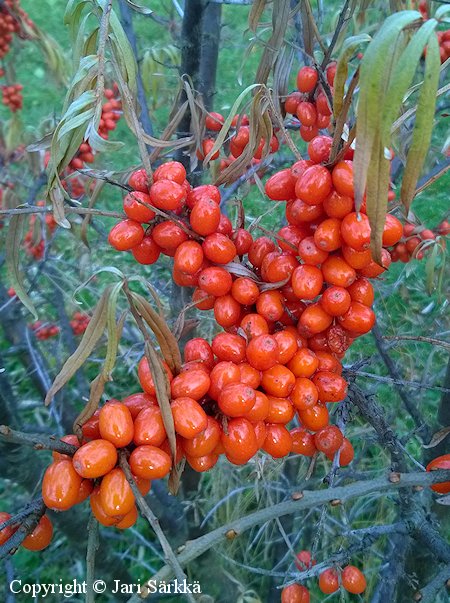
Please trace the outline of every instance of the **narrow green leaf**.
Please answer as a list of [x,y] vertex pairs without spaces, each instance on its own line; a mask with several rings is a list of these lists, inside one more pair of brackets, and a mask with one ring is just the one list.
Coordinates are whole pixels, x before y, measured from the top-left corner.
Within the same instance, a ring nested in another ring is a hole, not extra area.
[[371,38],[368,34],[358,34],[360,35],[353,36],[345,40],[337,62],[336,71],[334,82],[333,107],[334,118],[337,119],[342,110],[344,97],[345,87],[348,75],[348,62],[360,44],[370,42]]
[[17,214],[11,216],[8,226],[6,241],[6,265],[8,273],[9,283],[14,289],[18,297],[22,303],[33,316],[36,321],[38,318],[38,314],[32,302],[25,289],[23,282],[23,277],[19,265],[19,255],[21,247],[22,239],[23,223],[26,218],[26,214]]
[[431,139],[435,112],[437,88],[439,83],[440,63],[440,57],[437,37],[433,34],[429,39],[425,64],[424,82],[420,92],[417,108],[412,140],[408,152],[406,164],[402,180],[400,200],[408,210],[415,195],[415,189],[427,155]]
[[137,4],[131,0],[125,0],[128,5],[135,11],[139,13],[144,15],[148,15],[153,14],[154,11],[149,8],[145,7],[142,6]]
[[428,294],[431,295],[434,290],[434,280],[437,261],[439,250],[438,245],[434,245],[427,259],[425,267],[426,283],[426,289]]
[[398,51],[397,42],[404,27],[422,17],[418,11],[403,11],[389,16],[367,48],[360,67],[360,92],[357,111],[357,130],[354,163],[354,183],[356,208],[360,207],[363,199],[372,152],[378,153],[378,149],[374,148],[374,143],[381,121],[380,104],[385,94],[388,81],[395,56]]
[[75,351],[66,361],[56,377],[45,398],[45,405],[49,404],[55,395],[73,376],[89,357],[104,332],[107,319],[107,308],[109,297],[111,293],[111,285],[104,291],[97,305],[90,321],[78,347]]

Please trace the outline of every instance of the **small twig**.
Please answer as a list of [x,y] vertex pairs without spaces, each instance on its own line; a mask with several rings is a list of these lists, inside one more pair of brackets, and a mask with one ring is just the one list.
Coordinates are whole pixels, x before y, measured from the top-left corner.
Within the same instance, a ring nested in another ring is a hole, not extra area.
[[95,603],[95,593],[93,587],[95,575],[95,561],[96,555],[99,545],[99,525],[95,517],[91,514],[88,525],[88,536],[86,558],[86,582],[87,586],[86,593],[86,603]]
[[13,444],[19,444],[31,446],[38,450],[47,449],[71,456],[75,454],[77,448],[60,440],[55,436],[45,436],[38,434],[27,433],[14,430],[5,425],[0,425],[0,441]]
[[22,522],[24,518],[28,517],[32,513],[39,509],[42,504],[42,498],[40,497],[27,504],[27,506],[21,511],[12,516],[7,520],[0,523],[0,532],[6,527],[16,524],[16,525]]
[[427,343],[445,348],[446,350],[450,351],[450,343],[439,339],[424,336],[402,335],[397,335],[395,336],[383,336],[383,339],[393,341],[409,340],[414,341],[420,342]]
[[41,499],[36,506],[23,520],[20,526],[17,530],[0,548],[0,560],[10,555],[13,555],[26,537],[34,530],[43,515],[45,514],[46,507]]
[[[186,575],[183,571],[179,562],[159,523],[158,519],[143,497],[138,488],[132,474],[126,457],[126,453],[123,451],[119,453],[119,464],[124,472],[132,490],[139,508],[142,514],[147,520],[149,524],[154,531],[161,545],[167,562],[172,569],[177,579],[182,582],[186,579]],[[186,597],[191,603],[195,603],[195,598],[191,595],[187,593]],[[150,593],[145,594],[145,586],[142,588],[144,597]]]
[[423,588],[417,594],[421,595],[421,599],[415,599],[421,602],[419,603],[435,603],[438,592],[447,585],[447,583],[450,578],[450,564],[447,564],[442,568],[428,585]]
[[[72,213],[84,215],[85,214],[97,215],[124,219],[126,218],[125,214],[111,211],[94,209],[77,207],[67,207],[64,213]],[[43,214],[52,213],[52,208],[31,206],[27,207],[0,210],[0,215],[8,215],[6,216],[21,214]]]
[[328,63],[330,59],[335,46],[339,36],[342,30],[346,24],[351,18],[354,11],[354,7],[357,5],[354,1],[352,4],[352,8],[347,16],[347,11],[349,7],[350,0],[346,0],[346,1],[339,15],[339,18],[331,41],[324,55],[323,60],[321,64],[321,69],[324,70]]
[[448,388],[437,386],[427,386],[427,385],[412,381],[400,379],[395,379],[390,377],[386,377],[373,374],[362,371],[349,369],[345,369],[345,374],[370,378],[383,383],[390,383],[395,384],[421,389],[440,391],[446,393],[450,392]]

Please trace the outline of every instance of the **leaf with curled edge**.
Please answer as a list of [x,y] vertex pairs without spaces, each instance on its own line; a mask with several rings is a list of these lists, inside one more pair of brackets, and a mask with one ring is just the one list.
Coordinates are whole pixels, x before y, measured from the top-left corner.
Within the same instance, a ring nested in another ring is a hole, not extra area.
[[112,287],[108,286],[104,291],[97,305],[80,343],[76,350],[66,361],[58,374],[55,378],[45,398],[45,405],[49,405],[54,396],[74,375],[80,367],[84,364],[91,354],[104,332],[107,320],[107,309]]
[[131,295],[137,309],[154,334],[157,340],[164,358],[172,371],[177,375],[180,371],[182,362],[179,347],[175,337],[169,328],[166,322],[159,313],[154,310],[149,302],[142,296],[133,292]]
[[66,229],[70,229],[71,225],[65,216],[64,197],[60,188],[52,188],[49,195],[52,203],[53,211],[53,216],[57,224]]
[[343,108],[345,87],[348,75],[348,64],[351,57],[359,46],[364,43],[370,42],[371,38],[368,34],[361,34],[346,39],[342,47],[341,53],[338,58],[334,82],[333,105],[333,112],[335,120],[339,116]]
[[135,11],[141,14],[145,15],[149,15],[153,14],[154,11],[149,8],[142,6],[137,4],[131,0],[125,0],[126,3]]
[[369,166],[367,181],[366,202],[366,209],[370,224],[371,230],[371,251],[374,261],[382,266],[382,237],[385,224],[388,200],[387,193],[390,177],[390,161],[385,157],[384,149],[380,146],[379,141],[380,134],[377,133],[374,143],[374,148],[377,149],[372,155],[371,162]]
[[404,170],[400,194],[400,200],[408,210],[415,195],[416,186],[426,158],[431,140],[436,103],[436,96],[439,82],[440,66],[440,56],[437,38],[433,33],[429,38],[425,63],[424,81],[419,96],[411,144],[408,151],[406,164]]
[[[359,82],[360,90],[357,111],[356,126],[357,130],[355,152],[353,165],[355,198],[355,205],[358,210],[361,206],[366,186],[369,168],[372,160],[372,154],[379,155],[379,150],[374,144],[380,128],[381,119],[380,104],[385,96],[386,86],[389,80],[396,50],[398,40],[404,27],[417,20],[421,19],[420,13],[416,11],[403,11],[389,16],[367,48],[360,66],[360,77]],[[382,144],[379,137],[378,144]],[[375,162],[380,161],[376,157]]]
[[434,433],[431,439],[429,444],[425,445],[423,443],[422,447],[426,449],[432,448],[435,447],[443,441],[450,433],[450,426],[443,428]]
[[16,294],[22,303],[33,316],[36,321],[39,317],[33,303],[26,291],[24,286],[22,274],[19,265],[19,258],[22,240],[23,225],[26,218],[26,214],[16,214],[11,216],[9,222],[5,245],[6,247],[6,265],[8,273],[9,284],[14,289]]

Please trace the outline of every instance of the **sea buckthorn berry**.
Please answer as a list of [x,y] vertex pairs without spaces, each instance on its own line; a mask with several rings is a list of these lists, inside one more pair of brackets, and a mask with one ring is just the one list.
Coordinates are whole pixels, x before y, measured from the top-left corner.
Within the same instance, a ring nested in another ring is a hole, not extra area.
[[255,313],[251,313],[246,315],[241,319],[240,327],[245,334],[245,337],[249,340],[257,336],[269,333],[269,323],[264,317],[259,314]]
[[319,220],[325,217],[322,206],[321,204],[315,205],[309,205],[300,199],[295,199],[294,201],[290,202],[286,205],[286,218],[289,224],[293,225],[302,226]]
[[82,480],[80,476],[74,468],[71,460],[63,460],[54,462],[46,469],[42,483],[42,494],[43,500],[46,506],[52,509],[59,510],[66,510],[76,504]]
[[328,136],[321,135],[314,138],[309,142],[308,147],[308,153],[311,160],[312,161],[317,164],[320,163],[325,163],[329,161],[331,148],[332,144],[332,138]]
[[[327,371],[335,373],[339,375],[342,373],[342,365],[338,359],[330,353],[326,351],[320,350],[315,351],[317,358],[319,362],[318,371]],[[310,344],[311,339],[308,343]]]
[[100,500],[105,513],[111,516],[125,515],[131,511],[134,506],[135,498],[130,486],[124,473],[121,469],[117,467],[104,476],[100,485]]
[[242,256],[248,252],[253,242],[253,238],[251,234],[243,228],[240,228],[235,230],[231,237],[235,245],[236,249],[236,254]]
[[[141,386],[144,391],[149,394],[153,396],[156,394],[155,386],[147,358],[144,356],[140,361],[138,365],[138,378]],[[171,372],[167,364],[164,361],[163,364],[168,380],[171,381],[173,377]]]
[[333,354],[340,355],[344,354],[350,346],[352,340],[351,339],[348,332],[344,329],[338,324],[336,324],[329,327],[326,334],[328,346],[330,350]]
[[320,430],[314,434],[314,442],[317,449],[327,455],[331,455],[335,453],[340,448],[343,443],[343,435],[340,429],[334,425],[330,425]]
[[295,565],[300,571],[304,571],[316,565],[316,561],[312,557],[311,552],[307,550],[303,550],[296,554]]
[[82,432],[83,438],[87,439],[91,439],[91,440],[100,438],[99,423],[99,408],[82,426]]
[[299,244],[309,233],[309,228],[301,227],[293,225],[287,225],[278,230],[277,235],[277,241],[279,246],[283,251],[295,256],[297,255]]
[[319,365],[318,359],[315,353],[311,350],[307,348],[300,348],[294,355],[287,365],[287,366],[296,377],[311,377],[317,369]]
[[328,197],[332,190],[332,180],[330,172],[323,166],[319,165],[313,165],[305,170],[305,171],[296,182],[295,189],[296,196],[301,200],[310,205],[317,205],[322,204],[324,200]]
[[278,362],[283,365],[287,364],[292,358],[298,349],[298,344],[296,334],[290,331],[284,329],[273,334],[278,344],[279,349],[279,353]]
[[308,457],[312,457],[317,451],[314,441],[314,436],[302,427],[291,429],[290,433],[292,440],[292,452],[296,454],[300,454]]
[[291,585],[284,587],[281,592],[281,603],[310,603],[310,595],[308,589],[302,585],[296,584],[291,584]]
[[171,410],[173,415],[175,430],[181,436],[188,439],[194,437],[206,429],[207,425],[207,416],[205,412],[198,402],[192,398],[184,396],[174,399],[171,404]]
[[93,481],[89,479],[83,479],[80,486],[78,493],[77,499],[75,504],[79,504],[83,502],[89,497],[93,490],[94,486]]
[[280,292],[276,290],[269,290],[261,293],[256,303],[256,309],[259,314],[268,321],[273,322],[277,321],[283,316],[284,310],[283,298]]
[[224,295],[217,298],[214,304],[214,316],[217,323],[224,329],[232,327],[238,324],[241,316],[242,307],[229,293],[228,295]]
[[135,448],[131,454],[129,460],[130,468],[133,474],[141,478],[150,480],[164,478],[169,472],[172,464],[170,456],[165,452],[159,448],[151,445],[142,445]]
[[219,205],[221,200],[221,195],[219,190],[215,185],[201,185],[192,189],[187,195],[186,204],[189,209],[192,209],[197,202],[201,199],[205,198],[210,199],[214,201]]
[[155,405],[144,409],[139,413],[134,422],[134,442],[137,446],[147,444],[154,446],[160,446],[167,436],[162,417],[160,407]]
[[188,240],[188,235],[184,232],[180,226],[171,221],[163,221],[156,225],[152,230],[152,238],[159,247],[163,249],[175,249],[184,242]]
[[285,425],[293,419],[295,415],[295,409],[291,402],[288,398],[268,395],[269,405],[269,411],[265,422],[272,424],[280,424]]
[[139,222],[127,219],[120,222],[112,228],[108,236],[108,243],[114,248],[119,251],[124,251],[129,250],[141,243],[144,237],[144,230]]
[[253,367],[247,362],[239,362],[240,382],[251,387],[255,389],[258,388],[261,382],[261,372]]
[[170,161],[162,164],[154,171],[153,176],[153,181],[156,182],[160,180],[170,180],[182,185],[186,179],[186,171],[184,167],[180,162],[176,161]]
[[248,251],[248,259],[252,265],[256,267],[260,267],[266,255],[271,252],[275,250],[276,247],[273,241],[267,237],[260,237],[253,241]]
[[256,400],[255,390],[249,386],[239,383],[227,385],[219,394],[218,401],[219,407],[224,414],[231,417],[241,417],[247,414],[252,408]]
[[369,248],[364,250],[358,251],[344,244],[341,249],[342,254],[345,261],[354,269],[359,270],[368,266],[372,261],[372,256],[371,252]]
[[[7,526],[0,531],[0,546],[4,544],[15,532],[19,528],[13,524],[8,526]],[[0,512],[0,524],[5,522],[11,518],[11,514],[4,512]]]
[[215,201],[204,197],[197,202],[191,211],[190,218],[190,224],[192,229],[197,233],[203,236],[211,235],[216,231],[220,221],[220,208]]
[[297,78],[297,87],[300,92],[304,93],[308,93],[313,91],[316,86],[318,82],[318,74],[316,69],[312,67],[304,66],[298,71]]
[[[391,263],[392,259],[390,253],[386,249],[382,248],[381,253],[381,266],[373,260],[365,267],[359,270],[359,275],[368,278],[375,278],[385,272]],[[401,244],[397,244],[397,248],[398,246]]]
[[127,529],[133,526],[136,522],[138,518],[138,512],[135,504],[130,511],[121,519],[115,525],[116,528],[121,529]]
[[[438,457],[434,459],[427,465],[426,470],[431,471],[439,469],[450,469],[450,454],[446,454]],[[433,491],[443,494],[446,494],[450,492],[450,481],[446,482],[440,482],[431,486],[430,486]]]
[[301,315],[298,324],[299,333],[309,336],[325,331],[333,321],[333,317],[326,312],[319,303],[313,303],[308,306]]
[[143,265],[150,265],[155,263],[159,258],[161,252],[161,248],[156,244],[151,236],[145,236],[142,241],[131,250],[133,255],[137,262]]
[[371,230],[368,218],[366,214],[358,214],[355,212],[351,212],[342,220],[341,227],[341,235],[344,242],[352,248],[358,251],[362,251],[370,246],[370,242]]
[[297,107],[299,103],[302,99],[302,95],[297,91],[295,91],[287,96],[284,104],[285,112],[289,114],[295,114]]
[[92,513],[99,523],[107,527],[115,525],[124,518],[121,516],[111,516],[106,513],[101,502],[100,493],[100,486],[97,486],[92,492],[90,496],[90,504]]
[[83,477],[93,479],[104,475],[113,469],[117,462],[117,451],[115,447],[111,442],[101,439],[97,439],[82,445],[74,455],[72,462],[77,473]]
[[366,580],[363,573],[359,569],[354,566],[349,565],[344,568],[342,572],[341,577],[342,586],[349,592],[353,594],[361,594],[365,590],[367,585]]
[[[80,448],[80,442],[78,438],[75,434],[69,434],[60,438],[61,441],[76,447],[76,448]],[[60,453],[56,451],[52,451],[52,457],[54,461],[67,460],[71,460],[71,456]]]
[[198,361],[205,364],[206,366],[211,367],[214,365],[214,353],[210,344],[203,338],[198,337],[189,340],[186,344],[184,350],[184,358],[185,362]]
[[222,433],[221,437],[221,441],[225,449],[226,454],[240,462],[246,462],[256,454],[258,447],[255,431],[253,426],[247,419],[239,417],[229,420],[227,426],[227,431]]
[[339,375],[330,371],[325,371],[319,370],[312,378],[313,383],[316,385],[318,391],[319,399],[322,403],[337,402],[344,400],[347,394],[347,382]]
[[186,198],[186,191],[179,183],[164,178],[153,183],[150,188],[149,193],[151,204],[156,207],[163,210],[177,210],[181,208]]
[[238,277],[232,284],[231,290],[231,294],[236,301],[243,305],[253,305],[259,297],[260,292],[257,284],[252,279],[245,277]]
[[338,194],[354,198],[353,169],[353,165],[352,161],[346,160],[342,160],[336,164],[332,171],[332,183]]
[[100,409],[99,418],[99,428],[102,439],[112,442],[118,448],[127,446],[133,439],[134,430],[132,414],[125,404],[115,401],[109,401]]
[[337,255],[333,255],[328,257],[322,265],[322,272],[324,281],[330,285],[340,286],[345,288],[352,284],[356,278],[356,271],[341,257]]
[[[354,450],[353,446],[349,440],[344,437],[343,442],[338,452],[339,466],[344,467],[350,464],[354,457]],[[327,452],[327,457],[331,460],[333,460],[335,453],[328,454]]]
[[208,374],[203,370],[195,370],[184,373],[181,373],[174,378],[171,383],[171,394],[173,398],[187,397],[195,400],[199,400],[205,396],[210,387],[210,379]]
[[263,334],[252,338],[248,344],[246,354],[249,364],[258,370],[264,371],[269,369],[277,364],[279,355],[279,347],[275,338],[270,335]]
[[241,336],[236,334],[221,332],[215,336],[212,342],[212,352],[222,361],[230,361],[236,363],[244,361],[246,357],[246,340]]
[[316,105],[318,113],[323,115],[326,116],[330,116],[332,113],[327,96],[322,92],[320,92],[317,96],[316,101]]
[[220,131],[224,123],[224,117],[220,113],[214,112],[210,112],[205,119],[205,125],[206,129],[213,131]]
[[314,432],[319,430],[327,426],[329,421],[329,413],[327,407],[319,403],[312,407],[299,412],[299,418],[301,423],[303,427],[309,430]]
[[323,204],[323,208],[326,214],[331,218],[343,219],[347,215],[353,210],[354,205],[354,201],[352,197],[339,194],[337,191],[333,190],[329,196],[324,200]]
[[313,236],[305,237],[299,244],[298,249],[298,254],[301,260],[307,265],[316,266],[320,264],[326,260],[329,254],[325,251],[317,246]]
[[126,215],[132,220],[142,223],[149,223],[155,216],[155,212],[142,203],[151,204],[149,195],[142,192],[131,192],[124,197],[123,204],[123,208]]
[[186,455],[186,460],[190,466],[194,471],[201,472],[205,472],[211,469],[217,463],[219,456],[215,453],[211,453],[206,455],[195,457],[190,455]]
[[220,440],[221,430],[220,425],[217,420],[209,416],[207,418],[207,426],[205,430],[192,438],[182,440],[182,446],[187,456],[194,457],[200,457],[211,454],[216,447]]
[[291,371],[286,367],[280,364],[276,364],[263,372],[262,377],[261,385],[267,395],[281,397],[287,397],[291,392],[295,383],[295,377]]
[[227,385],[240,382],[240,373],[239,366],[233,362],[220,361],[215,365],[210,374],[211,386],[210,385],[209,395],[213,400],[217,400],[221,392]]
[[289,168],[280,171],[272,175],[267,181],[265,185],[265,191],[269,199],[277,201],[287,201],[295,198],[295,180]]
[[269,282],[276,283],[283,281],[285,281],[290,278],[294,270],[298,266],[298,262],[294,256],[294,255],[288,252],[283,252],[272,259],[268,263],[264,274],[264,261],[261,270],[261,274],[264,279]]
[[323,284],[323,278],[322,271],[317,267],[309,265],[300,265],[293,271],[292,278],[292,287],[295,294],[299,299],[312,300],[320,294]]
[[337,571],[333,568],[329,568],[323,572],[319,576],[319,587],[321,591],[325,594],[330,594],[336,592],[339,588],[339,580]]
[[137,170],[130,175],[128,182],[129,186],[136,191],[142,192],[148,194],[149,189],[148,182],[148,177],[144,168],[141,169]]
[[317,387],[310,379],[302,377],[298,377],[295,382],[295,384],[290,397],[294,406],[295,406],[297,410],[302,411],[315,406],[319,399],[319,395]]
[[354,333],[363,334],[369,332],[375,324],[375,313],[367,306],[358,302],[352,302],[347,312],[338,318],[341,325],[345,329]]
[[266,452],[274,458],[281,458],[288,455],[292,449],[292,439],[290,433],[283,424],[272,424],[268,423],[266,426],[266,436],[262,448]]
[[313,162],[309,160],[301,159],[294,163],[291,167],[291,172],[295,179],[296,180],[302,175],[307,168],[315,164]]
[[255,390],[255,401],[250,411],[249,411],[243,416],[253,423],[260,421],[264,421],[267,417],[269,413],[269,408],[270,406],[269,399],[262,391]]
[[193,303],[194,301],[196,307],[200,310],[206,311],[211,309],[214,307],[215,299],[217,299],[213,296],[208,295],[208,294],[199,288],[196,288],[193,293],[192,297]]
[[335,251],[341,247],[342,240],[341,239],[341,220],[334,218],[328,218],[319,224],[314,234],[314,241],[317,247],[323,251],[330,252]]
[[131,414],[133,421],[143,409],[152,406],[157,405],[156,398],[147,394],[143,392],[132,394],[123,399],[122,402],[129,410]]
[[314,139],[318,134],[319,133],[318,124],[316,123],[315,125],[311,126],[306,126],[302,124],[299,129],[300,135],[303,140],[307,142],[308,142]]
[[209,295],[217,297],[225,295],[230,291],[232,284],[232,278],[230,273],[223,268],[216,266],[212,266],[201,271],[198,280],[199,287]]
[[27,549],[33,551],[39,551],[45,549],[50,544],[53,533],[53,527],[51,522],[47,515],[43,515],[34,529],[22,542],[22,546]]
[[204,255],[208,260],[218,264],[226,264],[232,261],[237,254],[236,246],[230,238],[220,233],[215,232],[206,236],[206,237],[202,244]]
[[392,246],[399,242],[403,235],[403,224],[396,217],[391,214],[386,214],[385,223],[383,230],[382,242],[383,246],[388,247]]
[[296,114],[298,118],[302,125],[310,127],[316,125],[317,115],[316,106],[312,103],[307,101],[301,101],[298,105],[296,109]]
[[332,316],[339,316],[344,314],[349,308],[352,300],[348,290],[342,287],[332,286],[325,290],[320,299],[320,303],[326,312]]
[[177,247],[174,258],[174,264],[180,271],[193,276],[201,267],[203,263],[204,257],[202,246],[195,241],[185,241]]

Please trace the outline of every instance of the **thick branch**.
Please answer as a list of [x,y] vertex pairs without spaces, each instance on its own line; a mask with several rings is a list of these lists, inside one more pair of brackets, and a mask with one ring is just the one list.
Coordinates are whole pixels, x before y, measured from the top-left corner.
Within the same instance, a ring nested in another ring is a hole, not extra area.
[[44,436],[40,434],[36,434],[26,433],[14,430],[5,425],[0,425],[0,440],[6,443],[26,445],[31,446],[38,450],[46,449],[59,452],[66,455],[73,456],[77,449],[75,446],[66,443],[60,440],[55,436]]

